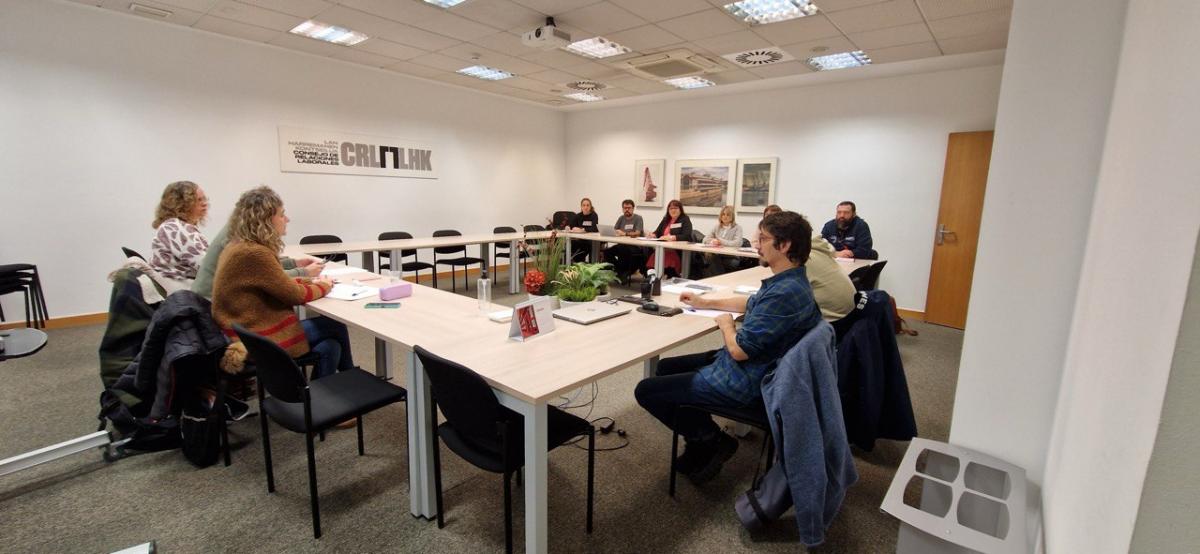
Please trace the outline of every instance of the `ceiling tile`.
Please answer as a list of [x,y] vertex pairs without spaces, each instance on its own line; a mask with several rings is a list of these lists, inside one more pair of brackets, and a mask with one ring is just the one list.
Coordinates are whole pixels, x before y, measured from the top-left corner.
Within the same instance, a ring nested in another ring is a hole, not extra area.
[[506,31],[471,40],[471,43],[479,45],[494,51],[514,56],[528,55],[537,51],[523,44],[520,37],[512,33]]
[[842,36],[841,31],[831,23],[825,15],[819,13],[815,15],[786,21],[752,27],[753,32],[775,45],[791,44],[830,37]]
[[891,1],[831,13],[826,16],[841,30],[848,34],[920,22],[924,20],[920,11],[913,0],[890,0]]
[[129,9],[130,0],[104,0],[99,6],[126,14],[131,14],[151,20],[186,26],[190,26],[196,23],[204,14],[200,12],[178,7],[151,0],[139,0],[139,4],[171,12],[166,19],[140,14]]
[[253,41],[258,42],[268,42],[282,32],[211,16],[203,16],[191,27],[195,28]]
[[410,25],[418,25],[444,11],[442,9],[419,0],[338,0],[340,4],[396,21]]
[[545,70],[546,68],[537,64],[518,58],[489,50],[472,43],[464,43],[441,51],[439,53],[472,63],[505,70],[514,74],[526,74]]
[[868,53],[871,58],[874,65],[902,61],[940,56],[941,52],[936,43],[932,42],[926,42],[873,50]]
[[544,14],[554,16],[595,3],[599,0],[512,0],[519,4]]
[[741,30],[735,32],[696,40],[695,43],[704,49],[719,55],[729,54],[773,45],[770,42],[749,30]]
[[397,63],[397,59],[360,50],[355,47],[342,48],[343,51],[331,57],[336,59],[348,61],[359,64],[379,68],[387,67]]
[[811,57],[836,53],[853,51],[858,49],[855,44],[844,37],[839,36],[782,46],[782,48],[800,61],[805,61]]
[[384,68],[390,71],[426,78],[430,78],[445,73],[445,71],[423,65],[411,63],[405,60]]
[[703,76],[719,85],[758,80],[762,78],[741,68],[734,70],[728,70],[713,74]]
[[399,24],[391,20],[351,8],[343,6],[336,6],[321,13],[318,19],[321,22],[342,27],[363,33],[371,37],[381,37],[392,36],[398,32]]
[[209,10],[216,4],[218,0],[158,0],[160,3],[197,12],[205,13]]
[[230,0],[221,0],[208,14],[262,27],[284,31],[288,31],[303,22],[305,18],[274,11]]
[[585,62],[581,64],[568,67],[565,71],[586,78],[600,80],[613,76],[625,74],[623,71],[600,62]]
[[[543,94],[558,94],[563,92],[563,88],[554,84],[525,77],[514,77],[504,81],[506,85],[524,90],[539,92]],[[556,90],[560,91],[558,93],[552,92]]]
[[420,23],[420,28],[439,34],[467,41],[493,34],[500,29],[495,28],[443,11],[439,11]]
[[396,42],[430,51],[441,50],[455,45],[463,41],[426,31],[409,25],[397,23],[393,32],[387,35],[381,35],[381,37]]
[[948,55],[953,54],[1000,49],[1005,48],[1008,32],[1004,31],[966,37],[951,38],[937,41],[943,52]]
[[584,36],[572,36],[575,41],[645,25],[646,21],[628,11],[609,2],[600,2],[564,13],[556,17],[556,23],[559,22],[582,29],[589,34]]
[[322,0],[240,0],[246,3],[255,5],[259,7],[308,19],[312,18],[323,11],[333,6],[333,2]]
[[676,89],[670,85],[666,85],[660,82],[653,81],[630,75],[611,79],[605,84],[639,93],[649,93],[662,92]]
[[346,47],[325,42],[284,32],[269,41],[269,44],[300,51],[325,56],[333,56],[338,54]]
[[358,44],[353,47],[355,49],[373,53],[401,60],[406,60],[428,53],[420,49],[407,46],[381,38],[373,38]]
[[575,65],[579,65],[581,59],[585,59],[577,55],[558,49],[551,50],[535,50],[534,54],[521,58],[533,63],[550,68],[563,69]]
[[645,26],[614,33],[606,38],[625,46],[635,51],[640,51],[685,41],[683,39],[655,25],[645,25]]
[[[885,0],[815,0],[821,12],[833,12],[884,2]],[[959,1],[957,0],[949,0],[952,1]]]
[[483,24],[502,29],[518,29],[531,30],[544,24],[544,15],[537,11],[533,10],[509,0],[471,0],[450,8],[449,12]]
[[1011,16],[1011,9],[1004,9],[965,15],[931,21],[929,25],[935,37],[939,40],[998,32],[1007,32]]
[[812,72],[811,68],[804,62],[800,61],[788,61],[754,68],[746,70],[763,78],[773,78]]
[[86,5],[95,6],[97,7],[102,5],[103,0],[71,0],[71,1],[82,4]]
[[638,93],[624,89],[609,87],[598,92],[606,99],[614,99],[636,96],[640,93]]
[[932,20],[940,19],[973,13],[1003,9],[1012,7],[1012,0],[918,0],[918,4],[927,19]]
[[411,62],[451,72],[455,72],[463,68],[474,64],[467,63],[462,60],[437,53],[430,53],[407,60]]
[[933,38],[924,22],[905,25],[858,33],[853,33],[848,36],[860,50],[865,50],[890,47],[925,42],[931,42]]
[[574,81],[580,80],[579,76],[561,71],[557,70],[547,70],[539,72],[525,75],[523,76],[550,84],[562,84]]
[[439,81],[469,88],[475,88],[482,81],[479,79],[455,73],[444,73],[433,76],[432,78]]
[[677,17],[710,8],[712,6],[703,0],[609,0],[615,4],[650,22],[655,22]]
[[673,19],[660,22],[659,26],[679,36],[689,40],[696,40],[741,30],[749,29],[749,25],[737,20],[723,10],[714,8]]

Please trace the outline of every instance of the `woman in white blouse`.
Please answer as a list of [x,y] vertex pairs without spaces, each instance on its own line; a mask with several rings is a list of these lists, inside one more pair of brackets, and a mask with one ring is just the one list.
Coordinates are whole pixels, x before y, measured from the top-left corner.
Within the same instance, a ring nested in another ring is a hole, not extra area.
[[157,208],[153,225],[157,232],[151,244],[150,266],[166,278],[177,282],[188,288],[196,277],[201,262],[208,248],[208,241],[198,228],[207,218],[208,200],[203,190],[191,181],[178,181],[167,185]]
[[[742,246],[743,233],[741,228],[735,221],[735,211],[733,205],[727,205],[722,208],[719,216],[719,220],[712,230],[704,239],[704,244],[720,247],[720,246],[737,247]],[[725,256],[709,253],[705,253],[705,260],[714,275],[736,270],[739,264],[739,258],[731,256]]]

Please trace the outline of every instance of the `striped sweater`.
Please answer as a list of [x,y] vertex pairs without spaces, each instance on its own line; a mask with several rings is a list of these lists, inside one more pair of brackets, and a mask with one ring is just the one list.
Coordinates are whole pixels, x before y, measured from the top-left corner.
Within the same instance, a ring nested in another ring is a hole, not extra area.
[[306,279],[290,277],[286,275],[276,254],[262,245],[240,241],[232,241],[226,246],[219,259],[213,283],[213,316],[224,333],[234,341],[239,340],[231,326],[236,323],[275,342],[294,358],[309,352],[309,346],[294,307],[322,297],[330,291],[328,285],[317,285]]

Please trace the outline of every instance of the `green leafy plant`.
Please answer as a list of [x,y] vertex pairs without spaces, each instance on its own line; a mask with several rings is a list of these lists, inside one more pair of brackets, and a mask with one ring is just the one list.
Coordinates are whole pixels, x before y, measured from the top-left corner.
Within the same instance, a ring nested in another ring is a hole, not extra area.
[[[557,232],[552,232],[549,238],[537,240],[526,239],[522,241],[521,247],[533,261],[534,269],[527,274],[526,283],[527,291],[531,294],[537,294],[551,296],[556,295],[557,281],[544,282],[544,280],[559,274],[564,258],[565,241],[560,238]],[[531,288],[529,281],[529,273],[540,272],[543,277],[543,282]]]
[[594,300],[599,294],[607,289],[608,284],[618,281],[610,263],[584,263],[580,262],[565,267],[560,270],[556,279],[552,282],[555,286],[556,293],[561,300],[576,302],[585,302]]

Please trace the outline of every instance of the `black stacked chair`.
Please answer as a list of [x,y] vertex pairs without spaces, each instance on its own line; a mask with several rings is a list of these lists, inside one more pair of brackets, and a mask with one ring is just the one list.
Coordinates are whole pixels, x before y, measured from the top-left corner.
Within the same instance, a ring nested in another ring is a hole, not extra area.
[[[691,405],[683,404],[677,410],[694,410],[729,419],[762,430],[764,435],[764,443],[762,447],[766,454],[766,466],[762,474],[770,469],[774,456],[774,444],[766,412],[765,406],[761,405],[747,408],[735,408],[718,406],[698,405]],[[676,488],[676,480],[677,468],[676,463],[679,433],[674,431],[672,439],[669,490],[669,495],[674,497]],[[752,489],[756,488],[760,474],[757,464]]]
[[[0,265],[0,296],[19,292],[23,294],[24,299],[26,327],[45,328],[48,313],[39,274],[35,265],[23,263]],[[4,321],[4,314],[0,307],[0,321]]]
[[[508,259],[510,264],[514,262],[512,258],[510,242],[499,242],[494,244],[492,267],[494,268],[498,267],[497,262],[497,258],[503,257]],[[493,233],[499,234],[502,233],[516,233],[516,228],[505,226],[498,226],[493,229]],[[529,255],[524,251],[518,251],[518,258],[522,263],[521,276],[523,277],[525,269],[525,262]]]
[[[342,239],[335,235],[309,235],[301,238],[299,243],[302,245],[309,244],[320,244],[343,243]],[[348,263],[348,256],[344,253],[334,253],[319,256],[329,262],[335,262]]]
[[[444,512],[441,481],[440,446],[442,440],[454,452],[473,465],[490,472],[503,474],[506,552],[512,553],[511,476],[524,466],[524,427],[523,416],[501,405],[485,380],[470,369],[430,353],[419,345],[413,348],[431,383],[434,420],[434,471],[438,527],[444,528]],[[588,421],[549,405],[547,443],[551,450],[577,437],[588,436],[588,468],[586,530],[591,533],[593,525],[593,515],[595,430]],[[446,419],[445,423],[437,425],[439,408]]]
[[359,455],[364,455],[362,415],[393,403],[406,400],[406,390],[359,369],[346,370],[309,382],[296,362],[281,348],[273,342],[236,324],[233,328],[245,345],[257,368],[263,446],[269,492],[275,492],[267,417],[291,432],[304,433],[306,439],[310,496],[314,538],[320,538],[321,534],[313,435],[351,418],[356,418]]
[[[436,266],[440,264],[450,265],[452,269],[452,291],[456,292],[456,271],[454,268],[460,266],[464,268],[464,285],[469,291],[469,281],[467,277],[467,266],[478,264],[482,266],[484,260],[480,258],[466,256],[466,245],[459,245],[457,246],[434,247],[435,283],[436,288]],[[462,236],[458,230],[438,230],[433,233],[432,237]],[[437,254],[458,254],[460,253],[464,255],[454,258],[438,260]]]
[[[420,262],[416,249],[406,249],[401,251],[400,271],[413,271],[416,275],[417,280],[419,281],[419,270],[429,269],[433,275],[434,288],[437,286],[437,277],[434,265],[427,262]],[[395,231],[382,233],[378,236],[378,240],[388,240],[411,239],[414,237],[409,233],[401,231]],[[391,269],[390,251],[379,251],[379,256],[380,262],[379,266],[380,270]],[[405,262],[403,258],[407,258],[412,255],[414,261]],[[383,263],[385,259],[389,263]]]
[[880,275],[887,262],[886,260],[877,262],[867,266],[856,269],[849,274],[849,276],[857,291],[876,290]]

